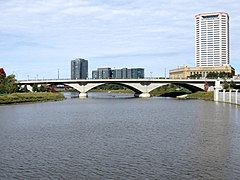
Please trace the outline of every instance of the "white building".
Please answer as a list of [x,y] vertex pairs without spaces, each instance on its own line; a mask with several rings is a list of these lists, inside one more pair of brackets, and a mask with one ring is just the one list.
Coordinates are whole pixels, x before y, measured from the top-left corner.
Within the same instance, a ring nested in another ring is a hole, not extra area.
[[196,26],[195,54],[195,62],[197,67],[218,66],[222,66],[228,64],[229,64],[229,17],[227,13],[221,12],[217,12],[215,13],[211,13],[199,14],[195,16]]

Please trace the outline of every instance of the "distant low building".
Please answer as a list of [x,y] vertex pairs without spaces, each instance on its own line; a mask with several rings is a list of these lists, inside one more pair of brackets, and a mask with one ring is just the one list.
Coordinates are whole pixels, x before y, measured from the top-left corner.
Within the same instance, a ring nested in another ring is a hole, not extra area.
[[182,66],[176,69],[171,70],[169,71],[169,75],[170,79],[186,79],[190,77],[193,77],[199,75],[199,77],[208,77],[206,76],[210,73],[226,73],[234,75],[235,74],[235,70],[232,66],[228,65],[223,65],[225,66],[207,67],[196,67]]
[[99,68],[97,69],[98,75],[98,79],[110,79],[111,77],[111,68]]
[[124,68],[120,69],[102,68],[98,68],[97,70],[93,70],[92,73],[92,78],[95,79],[139,79],[144,78],[144,69],[142,68],[130,68],[132,69]]

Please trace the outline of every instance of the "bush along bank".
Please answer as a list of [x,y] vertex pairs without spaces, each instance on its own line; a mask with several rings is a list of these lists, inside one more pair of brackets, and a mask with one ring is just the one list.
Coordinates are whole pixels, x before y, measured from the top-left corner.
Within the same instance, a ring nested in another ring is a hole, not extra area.
[[53,101],[57,101],[65,99],[64,95],[63,95],[60,93],[41,92],[40,92],[35,92],[31,93],[19,93],[5,94],[1,94],[0,97],[0,104],[9,104],[22,103],[39,102]]
[[185,99],[194,99],[205,100],[214,101],[214,93],[213,91],[207,92],[198,91],[198,92],[190,94],[187,95]]

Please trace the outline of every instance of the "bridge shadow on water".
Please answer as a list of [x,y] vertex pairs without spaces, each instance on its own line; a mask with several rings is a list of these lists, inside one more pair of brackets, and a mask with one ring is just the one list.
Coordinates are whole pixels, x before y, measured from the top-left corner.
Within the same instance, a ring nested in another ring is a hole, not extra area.
[[[107,92],[89,92],[88,94],[88,98],[95,99],[131,99],[135,98],[134,95],[134,94],[117,93]],[[65,92],[67,93],[63,93],[66,98],[68,99],[75,98],[79,98],[79,93],[77,92]]]
[[[88,94],[88,98],[95,99],[130,99],[137,98],[133,95],[135,94],[116,93],[108,92],[89,92]],[[186,92],[168,92],[170,93],[161,94],[163,95],[155,96],[156,97],[166,97],[175,98],[182,95],[187,94]],[[67,92],[62,94],[68,99],[75,98],[79,98],[79,93],[77,92]]]
[[129,94],[119,93],[105,92],[107,93],[97,92],[91,92],[89,93],[88,94],[88,98],[97,99],[130,99],[135,98],[134,95],[135,94]]
[[160,97],[169,97],[176,98],[177,96],[186,95],[184,94],[188,94],[190,93],[182,92],[168,92],[170,93],[166,93],[159,96]]

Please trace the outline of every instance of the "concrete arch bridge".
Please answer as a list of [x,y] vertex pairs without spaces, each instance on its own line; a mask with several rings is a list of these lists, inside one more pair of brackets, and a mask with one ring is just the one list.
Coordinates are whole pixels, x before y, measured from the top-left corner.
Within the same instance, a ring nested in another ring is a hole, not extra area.
[[43,84],[54,85],[66,85],[71,87],[80,92],[79,96],[80,98],[87,97],[87,92],[96,87],[106,84],[116,84],[124,86],[134,91],[135,92],[135,96],[140,97],[150,97],[150,92],[164,85],[171,84],[179,85],[193,91],[191,92],[202,91],[204,90],[204,85],[207,81],[209,87],[211,86],[215,86],[217,80],[211,79],[207,80],[203,79],[158,79],[150,78],[148,79],[83,79],[71,80],[67,79],[67,80],[62,79],[52,80],[27,80],[19,81],[18,84],[22,86],[27,84],[28,89],[31,90],[31,86],[35,84],[39,85]]

